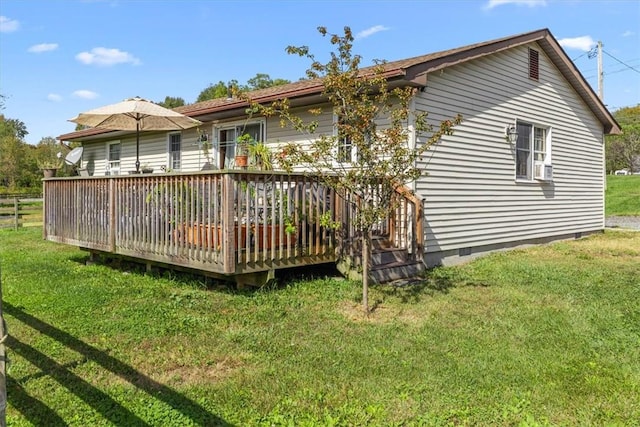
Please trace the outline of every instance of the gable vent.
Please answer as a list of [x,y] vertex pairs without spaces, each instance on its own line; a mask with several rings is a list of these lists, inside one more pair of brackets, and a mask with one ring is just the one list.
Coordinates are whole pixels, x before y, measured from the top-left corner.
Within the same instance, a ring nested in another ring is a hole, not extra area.
[[529,78],[535,80],[539,80],[539,51],[529,48]]

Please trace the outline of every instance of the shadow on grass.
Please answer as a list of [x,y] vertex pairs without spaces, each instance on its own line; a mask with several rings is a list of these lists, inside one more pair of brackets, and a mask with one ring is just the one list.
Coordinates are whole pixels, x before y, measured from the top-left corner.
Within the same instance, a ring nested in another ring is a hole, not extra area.
[[443,267],[437,267],[433,269],[428,270],[424,277],[398,280],[386,284],[376,285],[376,290],[385,297],[392,297],[398,299],[403,303],[419,303],[424,296],[432,296],[437,293],[448,294],[453,288],[467,286],[489,286],[484,283],[477,283],[470,280],[470,278],[461,273],[457,270]]
[[[196,425],[209,426],[232,426],[230,424],[195,402],[163,384],[157,382],[117,359],[94,347],[6,302],[3,305],[4,312],[34,329],[48,336],[80,354],[88,361],[92,361],[156,399],[161,401],[192,420]],[[7,346],[82,400],[114,425],[145,426],[150,425],[108,395],[76,375],[66,366],[60,364],[39,350],[12,337],[7,337]],[[42,425],[43,420],[48,425],[67,425],[55,411],[36,399],[28,395],[22,387],[15,379],[9,378],[7,386],[8,401],[35,425]]]

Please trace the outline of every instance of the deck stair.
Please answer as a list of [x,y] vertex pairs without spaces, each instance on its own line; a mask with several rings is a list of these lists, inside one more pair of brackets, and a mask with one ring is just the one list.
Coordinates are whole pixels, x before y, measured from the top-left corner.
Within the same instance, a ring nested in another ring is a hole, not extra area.
[[[406,249],[394,247],[386,236],[373,236],[372,241],[370,268],[369,275],[370,283],[384,283],[400,279],[406,279],[418,276],[426,269],[422,261],[414,261]],[[349,260],[341,260],[338,264],[338,268],[341,273],[353,280],[362,280],[362,262],[359,252]]]

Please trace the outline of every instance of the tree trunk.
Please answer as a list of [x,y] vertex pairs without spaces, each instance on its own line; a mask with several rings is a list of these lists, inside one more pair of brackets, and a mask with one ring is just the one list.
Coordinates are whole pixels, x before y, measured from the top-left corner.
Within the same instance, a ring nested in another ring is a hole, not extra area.
[[362,302],[364,315],[368,315],[369,313],[368,289],[369,283],[369,269],[370,247],[370,232],[367,228],[367,230],[363,230],[362,239],[362,270],[363,298]]

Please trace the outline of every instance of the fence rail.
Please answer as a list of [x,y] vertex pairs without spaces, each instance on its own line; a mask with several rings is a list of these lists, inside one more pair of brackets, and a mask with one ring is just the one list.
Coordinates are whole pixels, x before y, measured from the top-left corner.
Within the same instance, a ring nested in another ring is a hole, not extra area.
[[0,197],[0,228],[12,228],[16,230],[21,227],[38,226],[42,226],[43,222],[43,198],[27,197],[22,198],[18,197],[7,198]]

